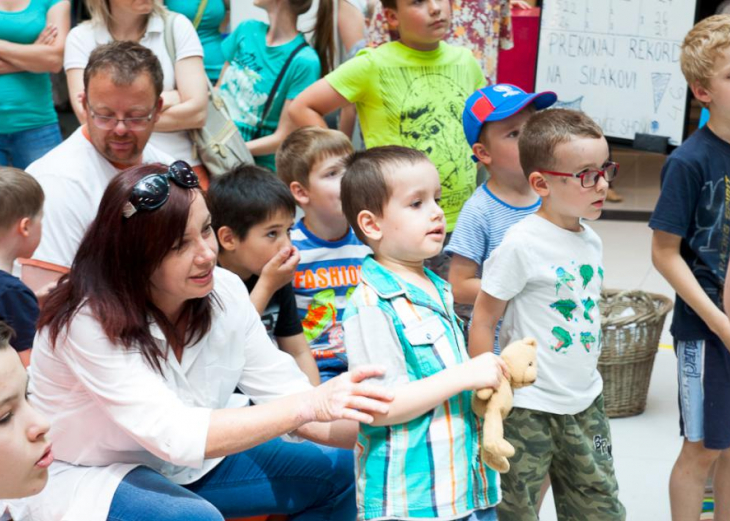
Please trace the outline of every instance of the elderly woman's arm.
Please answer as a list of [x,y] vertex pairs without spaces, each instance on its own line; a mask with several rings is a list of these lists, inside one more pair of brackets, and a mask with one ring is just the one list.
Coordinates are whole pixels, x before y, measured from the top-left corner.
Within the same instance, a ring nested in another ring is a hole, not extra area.
[[[250,311],[240,316],[242,334],[227,338],[237,345],[243,341],[244,351],[235,353],[233,358],[211,356],[201,368],[213,377],[235,384],[236,379],[246,383],[242,389],[257,405],[251,407],[229,408],[190,405],[189,389],[171,387],[147,363],[139,353],[128,351],[109,339],[89,312],[81,311],[74,320],[62,345],[54,353],[74,376],[75,385],[83,388],[92,401],[115,426],[155,456],[176,465],[200,468],[205,459],[237,453],[287,433],[297,432],[309,422],[329,422],[341,419],[370,422],[374,415],[388,410],[389,391],[362,380],[381,374],[382,369],[364,367],[356,372],[343,374],[318,387],[312,387],[289,356],[281,352],[272,344],[250,302]],[[340,445],[344,444],[340,426],[334,429],[315,427],[303,430],[301,434],[315,440]],[[227,403],[232,387],[214,387],[200,391],[206,404]],[[351,435],[345,439],[351,446],[355,438]],[[74,463],[87,464],[82,458]],[[235,368],[243,362],[242,370]]]
[[[0,60],[15,68],[19,71],[26,71],[38,73],[47,72],[59,72],[62,67],[65,40],[69,30],[70,22],[70,2],[63,1],[50,8],[46,15],[47,29],[42,32],[38,40],[31,44],[19,44],[0,39]],[[55,37],[47,39],[49,32]]]
[[175,62],[176,90],[163,92],[162,96],[164,101],[163,110],[158,121],[155,125],[155,131],[164,132],[202,128],[206,122],[207,112],[208,87],[202,57],[192,56]]
[[288,396],[262,405],[237,409],[214,410],[211,415],[206,446],[206,458],[218,457],[240,452],[285,434],[293,432],[317,443],[346,448],[353,448],[357,436],[358,422],[369,423],[373,422],[373,413],[381,414],[389,409],[387,403],[393,397],[383,387],[361,382],[367,378],[382,375],[382,368],[364,366],[350,373],[346,373],[306,392]]

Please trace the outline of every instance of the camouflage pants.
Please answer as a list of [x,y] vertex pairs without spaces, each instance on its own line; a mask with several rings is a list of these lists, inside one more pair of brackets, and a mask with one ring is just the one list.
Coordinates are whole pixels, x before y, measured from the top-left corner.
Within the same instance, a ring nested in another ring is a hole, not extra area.
[[625,510],[618,498],[618,486],[614,471],[609,423],[604,410],[603,396],[601,394],[587,410],[574,415],[560,415],[519,408],[513,409],[504,424],[505,438],[516,447],[516,455],[510,460],[511,470],[501,478],[503,501],[497,506],[499,521],[532,521],[538,519],[537,506],[540,489],[547,472],[550,476],[558,519],[562,521],[590,521],[625,520]]

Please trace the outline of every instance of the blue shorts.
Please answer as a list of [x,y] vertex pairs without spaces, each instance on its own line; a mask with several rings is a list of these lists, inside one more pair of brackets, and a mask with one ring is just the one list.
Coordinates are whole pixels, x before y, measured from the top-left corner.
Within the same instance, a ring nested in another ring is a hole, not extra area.
[[678,384],[681,434],[690,442],[704,441],[704,446],[709,449],[722,450],[730,448],[730,351],[716,338],[705,340],[675,341],[675,352],[678,358]]

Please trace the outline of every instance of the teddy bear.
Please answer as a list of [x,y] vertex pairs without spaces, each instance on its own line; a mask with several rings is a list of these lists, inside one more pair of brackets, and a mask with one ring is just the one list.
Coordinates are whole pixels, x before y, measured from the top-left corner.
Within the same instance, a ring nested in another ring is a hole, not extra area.
[[509,370],[509,378],[502,378],[497,389],[488,388],[475,391],[472,396],[472,409],[483,421],[482,452],[482,459],[489,467],[501,473],[506,473],[510,467],[508,459],[516,453],[514,447],[504,439],[503,421],[512,408],[513,400],[513,389],[528,386],[535,382],[537,375],[537,341],[532,338],[524,338],[508,345],[502,352],[500,356],[505,362]]

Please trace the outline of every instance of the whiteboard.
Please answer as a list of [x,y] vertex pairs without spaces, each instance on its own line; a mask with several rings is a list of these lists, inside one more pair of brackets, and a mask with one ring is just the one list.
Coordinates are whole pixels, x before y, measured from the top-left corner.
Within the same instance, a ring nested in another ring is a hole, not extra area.
[[607,137],[633,140],[636,132],[669,137],[670,144],[678,146],[682,142],[686,119],[688,87],[680,69],[679,60],[682,41],[694,24],[697,0],[543,0],[536,77],[536,91],[551,90],[558,94],[558,106],[582,110],[599,123]]

